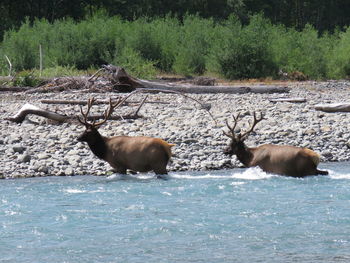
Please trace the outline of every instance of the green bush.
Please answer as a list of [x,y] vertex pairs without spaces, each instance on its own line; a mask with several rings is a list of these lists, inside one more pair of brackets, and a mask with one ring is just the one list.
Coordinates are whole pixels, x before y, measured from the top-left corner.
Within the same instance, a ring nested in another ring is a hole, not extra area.
[[[18,70],[31,69],[39,65],[39,45],[40,43],[39,36],[34,28],[30,24],[28,20],[20,27],[18,31],[11,30],[5,33],[3,42],[1,48],[2,52],[2,56],[7,55],[11,62],[14,70]],[[44,19],[42,22],[45,23]]]
[[210,19],[202,19],[197,16],[189,15],[184,18],[182,27],[178,44],[178,49],[173,68],[175,72],[186,75],[197,74],[203,74],[206,70],[206,61],[212,39],[212,32],[214,28],[214,22]]
[[124,47],[126,48],[122,49],[119,55],[117,54],[114,61],[112,61],[112,63],[119,66],[124,67],[127,72],[132,75],[139,78],[150,79],[154,78],[156,75],[156,70],[154,66],[154,62],[150,61],[144,59],[138,51],[136,51],[129,47]]
[[157,40],[154,35],[155,33],[150,23],[147,22],[146,19],[138,19],[131,25],[129,30],[131,33],[126,36],[126,42],[130,48],[136,51],[146,60],[155,62],[160,60],[161,56],[161,51],[160,44]]
[[226,78],[233,79],[258,78],[272,76],[276,75],[278,68],[273,59],[272,51],[270,47],[270,42],[269,38],[272,25],[260,15],[256,15],[251,18],[250,24],[238,30],[240,26],[238,22],[233,22],[231,26],[233,26],[227,40],[223,46],[223,50],[221,52],[217,52],[216,58],[216,62],[219,67],[219,73],[223,74]]
[[102,17],[92,17],[92,18],[77,24],[70,20],[58,21],[53,24],[53,30],[57,33],[52,33],[47,40],[45,49],[47,64],[49,66],[59,65],[62,66],[74,66],[78,69],[86,69],[92,66],[98,67],[106,63],[109,58],[111,61],[115,48],[115,33],[113,30],[115,26],[118,22],[121,23],[118,19],[109,19]]
[[290,73],[298,71],[303,73],[311,78],[316,79],[326,76],[327,66],[326,54],[327,55],[331,46],[329,42],[329,35],[324,35],[323,37],[319,37],[317,31],[312,26],[308,25],[300,32],[293,29],[288,29],[280,27],[275,27],[275,31],[272,34],[273,41],[272,42],[272,47],[275,61],[281,70],[285,72]]
[[152,35],[154,39],[159,46],[159,52],[160,52],[159,56],[154,58],[153,60],[158,62],[156,64],[157,68],[164,72],[170,72],[173,70],[173,66],[175,61],[176,54],[178,53],[180,36],[181,29],[179,23],[178,19],[168,16],[164,18],[158,18],[150,22],[150,29],[153,33]]
[[44,81],[35,75],[33,72],[25,71],[23,71],[18,74],[15,77],[12,82],[12,85],[17,86],[35,87],[42,83]]
[[42,46],[44,74],[56,74],[54,70],[74,74],[75,70],[85,70],[91,68],[98,68],[103,64],[110,63],[123,66],[139,77],[154,77],[158,71],[188,75],[198,75],[206,73],[216,73],[229,79],[237,79],[275,77],[279,70],[290,73],[300,71],[314,79],[327,78],[344,78],[350,76],[350,30],[320,35],[310,24],[300,31],[280,25],[273,25],[261,15],[253,15],[248,23],[243,26],[235,16],[230,16],[227,20],[219,22],[193,15],[185,15],[181,21],[169,15],[163,18],[144,18],[133,21],[126,21],[116,17],[108,17],[102,13],[98,13],[78,23],[68,18],[50,23],[45,20],[37,20],[32,23],[26,20],[17,31],[11,30],[6,33],[0,47],[0,73],[8,75],[8,66],[4,57],[8,56],[13,65],[13,71],[32,70],[38,69],[40,64],[39,47]]
[[332,42],[334,43],[334,47],[331,51],[328,57],[329,61],[327,69],[327,77],[336,79],[345,78],[350,78],[350,27],[348,27],[345,32],[341,32]]

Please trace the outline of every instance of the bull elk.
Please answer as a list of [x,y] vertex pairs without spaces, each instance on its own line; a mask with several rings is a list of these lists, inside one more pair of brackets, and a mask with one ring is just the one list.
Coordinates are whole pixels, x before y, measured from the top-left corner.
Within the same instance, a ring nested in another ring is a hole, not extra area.
[[108,137],[102,136],[97,129],[109,119],[114,109],[122,103],[121,99],[114,103],[110,99],[109,106],[104,113],[104,119],[99,122],[94,121],[91,123],[88,122],[88,114],[95,100],[94,98],[89,98],[86,112],[83,112],[82,106],[80,109],[83,119],[83,120],[78,117],[79,122],[85,126],[86,130],[78,137],[78,141],[83,142],[87,142],[92,152],[99,158],[109,163],[117,173],[126,174],[127,170],[130,170],[134,172],[144,172],[153,171],[157,176],[167,174],[167,170],[166,167],[171,156],[171,148],[175,144],[170,144],[163,140],[158,138],[154,138],[143,136],[137,136],[133,137],[129,136],[120,136]]
[[229,130],[228,134],[225,130],[223,133],[231,139],[230,145],[225,149],[224,153],[230,155],[236,155],[239,161],[246,167],[253,167],[258,166],[265,172],[294,177],[302,177],[314,175],[328,175],[327,171],[318,170],[317,167],[320,161],[320,156],[311,149],[285,145],[264,144],[253,148],[247,147],[244,142],[260,121],[264,119],[262,113],[258,119],[255,112],[253,114],[253,122],[250,128],[245,132],[236,134],[235,131],[239,118],[239,113],[237,116],[233,116],[234,123],[231,127],[226,119],[226,124]]

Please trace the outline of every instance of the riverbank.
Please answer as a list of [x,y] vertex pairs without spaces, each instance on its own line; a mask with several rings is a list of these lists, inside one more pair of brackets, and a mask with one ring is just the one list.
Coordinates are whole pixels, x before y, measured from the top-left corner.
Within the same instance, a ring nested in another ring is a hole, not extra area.
[[[266,143],[286,144],[311,148],[320,154],[322,161],[350,161],[350,122],[349,113],[327,113],[315,110],[314,105],[324,103],[349,102],[349,81],[330,81],[328,82],[303,82],[285,84],[291,89],[289,94],[203,94],[190,96],[211,105],[210,111],[216,120],[217,124],[213,121],[208,113],[191,100],[175,94],[150,94],[147,100],[167,102],[169,104],[145,104],[140,111],[143,118],[133,120],[111,121],[99,129],[104,136],[123,135],[137,136],[142,135],[162,138],[177,145],[173,148],[173,156],[168,166],[169,171],[205,170],[232,168],[242,166],[234,157],[230,158],[222,153],[230,140],[222,134],[226,119],[232,121],[232,114],[240,112],[244,115],[252,111],[263,112],[266,119],[257,125],[255,132],[246,141],[248,146],[255,146]],[[30,94],[1,92],[0,104],[1,122],[0,131],[0,153],[2,157],[0,161],[0,178],[8,178],[57,175],[107,175],[112,173],[111,168],[108,164],[94,156],[86,144],[77,142],[76,138],[85,129],[79,124],[53,124],[40,117],[30,116],[29,119],[37,123],[26,121],[20,125],[3,119],[12,116],[27,102],[41,107],[68,114],[78,113],[80,107],[67,105],[40,105],[40,99],[86,99],[91,96],[102,99],[117,95],[113,93],[73,93],[68,91],[60,93]],[[306,98],[306,103],[270,102],[269,98],[282,96]],[[135,110],[129,107],[123,107],[118,114],[128,113]],[[141,100],[145,95],[139,94],[132,97],[133,100]],[[102,112],[105,106],[96,105],[94,109]],[[241,123],[247,123],[250,117],[245,117]]]

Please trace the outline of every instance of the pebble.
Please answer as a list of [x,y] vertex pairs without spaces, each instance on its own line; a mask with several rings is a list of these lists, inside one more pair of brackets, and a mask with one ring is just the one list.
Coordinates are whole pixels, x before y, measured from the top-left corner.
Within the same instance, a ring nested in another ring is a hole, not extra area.
[[[350,135],[348,131],[350,127],[350,113],[327,113],[314,110],[313,105],[320,103],[349,101],[350,81],[328,81],[326,82],[308,82],[287,84],[291,89],[290,94],[187,94],[210,105],[210,111],[217,123],[211,119],[208,113],[194,102],[172,94],[150,94],[149,100],[160,100],[171,104],[145,104],[139,113],[145,118],[134,120],[110,121],[99,129],[103,136],[128,135],[159,137],[177,145],[172,148],[173,156],[168,166],[169,171],[226,169],[243,166],[234,156],[231,158],[223,154],[223,150],[230,141],[223,134],[223,130],[227,130],[225,121],[233,122],[232,115],[240,112],[243,119],[236,128],[237,133],[246,130],[248,121],[251,120],[250,113],[254,111],[265,113],[265,120],[258,124],[246,141],[247,146],[252,147],[265,143],[286,144],[310,148],[319,153],[322,161],[350,161]],[[40,105],[40,99],[86,99],[92,95],[99,99],[104,99],[116,94],[100,93],[92,94],[78,93],[14,94],[3,92],[0,101],[0,111],[4,112],[0,127],[0,152],[2,156],[0,160],[0,178],[43,176],[53,175],[57,176],[88,175],[110,175],[111,166],[93,155],[87,144],[78,142],[76,138],[83,132],[84,127],[76,124],[55,124],[43,122],[43,117],[28,116],[35,124],[16,124],[3,119],[12,116],[27,102],[47,108],[47,105]],[[307,99],[307,103],[270,102],[269,98],[278,96],[302,97]],[[76,107],[67,107],[67,114],[79,114]],[[141,99],[144,95],[134,95],[133,100]],[[120,111],[130,112],[130,108],[125,107]],[[103,106],[95,106],[101,110]]]
[[27,154],[24,155],[19,158],[19,162],[22,163],[29,163],[31,159],[31,155]]
[[23,153],[26,149],[27,148],[20,145],[14,145],[12,148],[15,153]]

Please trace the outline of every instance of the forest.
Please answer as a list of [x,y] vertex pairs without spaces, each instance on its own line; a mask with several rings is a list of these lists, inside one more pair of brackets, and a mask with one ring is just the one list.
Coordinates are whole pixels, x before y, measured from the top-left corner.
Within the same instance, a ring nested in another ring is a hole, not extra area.
[[[181,1],[137,0],[54,0],[50,1],[32,0],[28,1],[4,0],[0,4],[0,74],[8,74],[9,60],[15,71],[37,70],[42,62],[44,74],[54,74],[61,69],[65,71],[85,70],[97,68],[103,64],[110,63],[121,65],[137,76],[151,78],[159,72],[180,74],[188,76],[192,75],[213,74],[229,79],[264,78],[269,77],[278,78],[281,72],[290,73],[299,72],[311,79],[337,79],[350,77],[350,19],[350,2],[343,0],[323,0],[317,1],[287,0],[207,0]],[[42,51],[39,57],[39,46]]]

